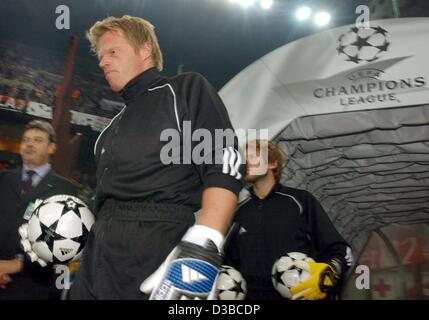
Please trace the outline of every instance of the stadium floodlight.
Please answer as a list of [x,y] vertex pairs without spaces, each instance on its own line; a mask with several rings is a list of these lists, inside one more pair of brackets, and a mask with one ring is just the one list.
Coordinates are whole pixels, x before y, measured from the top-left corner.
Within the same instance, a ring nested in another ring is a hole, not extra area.
[[249,7],[253,5],[255,1],[256,0],[238,0],[238,2],[241,6],[245,7]]
[[331,15],[327,12],[323,11],[324,12],[318,12],[314,17],[314,22],[317,26],[321,27],[326,25],[329,24],[329,23],[331,19]]
[[312,11],[310,7],[304,6],[305,7],[300,7],[296,12],[296,18],[301,21],[308,20],[306,19],[310,18]]
[[273,0],[261,0],[260,3],[261,8],[265,9],[266,10],[271,8],[273,4]]

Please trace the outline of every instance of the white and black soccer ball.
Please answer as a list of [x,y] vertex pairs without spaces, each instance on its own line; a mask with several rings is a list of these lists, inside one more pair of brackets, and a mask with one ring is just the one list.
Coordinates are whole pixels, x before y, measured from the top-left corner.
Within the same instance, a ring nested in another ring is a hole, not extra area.
[[28,224],[24,225],[20,228],[20,232],[24,249],[29,255],[32,261],[36,260],[43,265],[48,263],[59,264],[65,264],[79,259],[91,228],[94,222],[94,216],[85,203],[78,198],[70,195],[56,195],[38,203],[29,220]]
[[382,53],[387,51],[390,44],[387,36],[388,31],[379,26],[375,27],[367,28],[352,27],[346,32],[339,36],[337,51],[339,55],[344,55],[347,61],[353,62],[357,64],[362,63],[375,61],[379,59]]
[[244,300],[246,296],[247,292],[247,285],[245,280],[239,271],[234,268],[230,266],[222,265],[216,282],[216,298],[219,300]]
[[296,265],[296,261],[315,262],[312,258],[303,253],[299,252],[291,252],[284,256],[283,256],[276,260],[273,265],[272,272],[272,282],[274,287],[284,298],[291,299],[292,295],[290,289],[294,286],[306,280],[311,274],[307,271],[302,269]]

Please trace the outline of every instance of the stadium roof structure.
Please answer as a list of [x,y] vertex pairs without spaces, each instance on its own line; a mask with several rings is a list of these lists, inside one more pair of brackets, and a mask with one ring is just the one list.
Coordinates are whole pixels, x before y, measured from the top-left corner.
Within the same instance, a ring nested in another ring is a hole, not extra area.
[[429,32],[429,18],[406,18],[372,21],[369,30],[351,25],[328,30],[290,43],[262,57],[241,72],[223,87],[220,92],[236,129],[268,129],[269,138],[274,139],[285,153],[287,160],[283,173],[282,181],[289,186],[309,190],[319,199],[337,228],[359,254],[373,231],[392,223],[416,223],[429,222],[429,70],[426,66],[429,53],[429,44],[426,36]]

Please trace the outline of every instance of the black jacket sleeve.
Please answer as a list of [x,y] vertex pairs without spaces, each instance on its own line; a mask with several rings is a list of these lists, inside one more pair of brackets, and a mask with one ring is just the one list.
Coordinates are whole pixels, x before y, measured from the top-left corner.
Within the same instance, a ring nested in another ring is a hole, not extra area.
[[340,263],[341,272],[344,273],[351,264],[351,248],[339,233],[331,221],[329,217],[319,202],[314,196],[307,192],[306,192],[306,201],[307,211],[311,233],[312,242],[316,260],[330,263],[334,260]]
[[223,252],[223,264],[226,265],[233,267],[238,270],[242,269],[241,268],[240,254],[238,244],[238,231],[240,226],[236,223],[231,226],[230,227],[229,231],[231,232],[229,236],[229,238],[224,245]]
[[244,157],[238,145],[238,141],[231,123],[226,109],[218,94],[205,78],[198,74],[188,74],[185,86],[186,92],[185,94],[188,111],[188,116],[192,129],[193,140],[198,140],[192,142],[192,150],[193,154],[192,161],[203,182],[204,189],[210,187],[218,187],[228,189],[237,195],[243,186],[242,179],[245,173]]

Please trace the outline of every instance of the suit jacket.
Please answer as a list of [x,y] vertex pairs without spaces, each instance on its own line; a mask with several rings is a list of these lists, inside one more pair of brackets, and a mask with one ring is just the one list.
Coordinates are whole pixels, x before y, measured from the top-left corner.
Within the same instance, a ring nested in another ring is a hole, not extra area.
[[[0,172],[0,259],[13,259],[17,253],[21,253],[20,244],[20,237],[18,233],[18,227],[27,221],[22,218],[26,209],[29,204],[37,199],[45,199],[54,195],[61,194],[77,195],[77,189],[71,182],[56,174],[51,170],[47,174],[26,196],[21,196],[22,173],[22,169],[18,169]],[[0,289],[0,299],[5,298],[8,293],[14,292],[11,296],[18,298],[43,298],[43,294],[36,288],[40,285],[46,288],[51,280],[52,268],[48,267],[42,269],[26,261],[24,269],[20,274],[13,276],[13,281],[8,285],[7,289]],[[19,295],[25,292],[26,296]],[[35,288],[34,293],[30,288]]]

